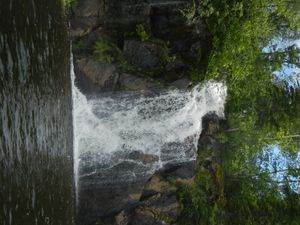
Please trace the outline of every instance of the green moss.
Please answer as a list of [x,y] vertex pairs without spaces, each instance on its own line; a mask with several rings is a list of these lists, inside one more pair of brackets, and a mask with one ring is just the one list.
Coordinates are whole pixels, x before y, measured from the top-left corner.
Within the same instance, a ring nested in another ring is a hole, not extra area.
[[144,24],[138,24],[136,25],[127,31],[123,33],[123,37],[126,38],[136,38],[142,41],[147,41],[151,39],[151,35],[145,28]]
[[[198,147],[197,166],[197,172],[193,184],[187,185],[181,185],[178,189],[178,198],[181,204],[181,225],[189,225],[193,224],[202,225],[212,224],[219,225],[223,224],[223,220],[222,215],[226,202],[224,195],[225,184],[224,175],[224,169],[222,164],[217,164],[214,160],[215,150],[211,144],[200,143]],[[203,167],[203,165],[208,159],[212,161],[212,170],[208,170]],[[214,140],[218,140],[218,136],[222,135],[222,131],[221,131],[213,135]]]
[[136,26],[136,30],[135,30],[137,35],[141,41],[146,41],[150,39],[151,35],[147,33],[143,24],[139,24]]
[[193,66],[191,66],[187,72],[188,76],[190,77],[193,82],[198,82],[196,83],[203,81],[205,78],[205,73],[200,69]]
[[136,26],[135,31],[128,31],[124,33],[124,37],[131,38],[137,38],[141,41],[148,41],[160,46],[162,50],[162,53],[161,58],[165,65],[166,64],[172,62],[174,62],[176,59],[176,55],[174,54],[170,54],[169,51],[169,43],[165,41],[159,39],[155,39],[151,37],[151,36],[146,30],[143,24],[139,24],[137,25]]
[[63,0],[63,3],[65,8],[69,8],[73,6],[77,3],[77,0]]
[[192,35],[194,29],[193,27],[181,26],[179,27],[175,27],[177,28],[170,29],[169,34],[167,37],[169,40],[176,40],[187,37],[187,35]]
[[170,54],[169,51],[169,42],[166,42],[162,40],[158,39],[153,39],[149,40],[149,41],[155,44],[160,46],[162,51],[161,59],[164,64],[170,63],[175,61],[176,59],[176,55],[174,54]]
[[77,41],[79,42],[76,42],[72,44],[72,47],[75,51],[76,49],[80,49],[84,48],[84,45],[82,41]]
[[122,71],[126,72],[130,72],[135,71],[135,70],[134,66],[130,64],[126,58],[123,53],[118,47],[116,44],[109,42],[101,40],[95,43],[94,48],[94,54],[97,59],[102,62],[111,63],[116,63]]

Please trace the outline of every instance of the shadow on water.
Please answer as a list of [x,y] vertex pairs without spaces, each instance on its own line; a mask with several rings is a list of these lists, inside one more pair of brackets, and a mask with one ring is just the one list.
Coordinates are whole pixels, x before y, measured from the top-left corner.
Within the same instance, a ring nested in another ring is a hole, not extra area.
[[61,1],[31,1],[25,0],[9,1],[5,0],[0,3],[1,26],[0,24],[0,157],[0,224],[5,225],[25,225],[42,224],[64,225],[73,224],[72,173],[72,134],[71,85],[69,73],[69,45],[67,37],[67,24],[64,9]]

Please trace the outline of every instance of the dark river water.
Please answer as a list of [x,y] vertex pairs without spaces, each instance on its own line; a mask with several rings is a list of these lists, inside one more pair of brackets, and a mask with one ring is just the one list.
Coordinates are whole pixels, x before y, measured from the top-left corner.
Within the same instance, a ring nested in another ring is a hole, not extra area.
[[73,224],[73,143],[71,85],[69,67],[69,46],[67,30],[67,22],[62,2],[58,0],[45,1],[31,0],[0,0],[0,14],[1,18],[0,25],[0,225],[7,225],[64,225]]

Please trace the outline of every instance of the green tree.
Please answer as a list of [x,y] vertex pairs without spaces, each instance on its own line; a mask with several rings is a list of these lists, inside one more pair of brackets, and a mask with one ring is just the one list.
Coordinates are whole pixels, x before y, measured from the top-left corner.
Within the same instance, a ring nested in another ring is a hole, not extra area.
[[[224,196],[224,200],[211,202],[209,197],[216,188],[216,183],[211,182],[212,177],[205,177],[201,171],[194,187],[188,190],[188,203],[190,219],[195,224],[199,221],[208,221],[218,224],[238,225],[243,224],[256,225],[279,224],[299,224],[300,218],[299,212],[300,202],[300,194],[295,192],[289,185],[290,179],[299,179],[299,167],[292,165],[288,168],[283,180],[274,180],[272,176],[273,172],[262,171],[257,163],[257,157],[269,146],[278,145],[286,155],[296,156],[300,151],[300,87],[277,79],[273,72],[280,70],[283,65],[292,65],[300,67],[299,60],[300,49],[295,45],[280,47],[276,45],[268,52],[263,49],[277,36],[294,39],[299,37],[299,2],[284,0],[225,0],[204,0],[196,2],[184,12],[190,23],[197,23],[201,20],[206,22],[209,30],[213,45],[209,57],[206,79],[225,79],[228,87],[228,97],[225,111],[228,128],[224,131],[225,141],[225,149],[221,166],[223,179],[217,186],[223,186],[224,190],[220,196]],[[220,222],[217,217],[225,211],[225,217]],[[197,212],[202,208],[202,213]]]

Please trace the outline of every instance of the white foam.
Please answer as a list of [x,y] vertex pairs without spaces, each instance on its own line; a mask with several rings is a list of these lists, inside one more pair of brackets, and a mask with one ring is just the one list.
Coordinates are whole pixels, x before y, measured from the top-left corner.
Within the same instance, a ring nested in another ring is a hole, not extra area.
[[[199,136],[202,129],[201,124],[203,116],[210,112],[214,112],[221,117],[223,116],[224,106],[227,89],[225,84],[220,82],[207,82],[206,84],[197,86],[190,91],[169,91],[155,97],[138,97],[132,94],[124,93],[114,97],[104,97],[88,99],[73,85],[74,113],[74,132],[75,141],[74,145],[75,178],[78,183],[78,167],[82,164],[86,165],[94,163],[106,165],[101,168],[105,169],[110,168],[125,160],[133,160],[124,158],[124,154],[115,154],[124,152],[128,153],[136,151],[142,152],[146,154],[154,155],[158,158],[157,162],[148,165],[149,173],[170,162],[180,162],[192,160],[196,158],[196,148]],[[88,154],[97,156],[87,161],[84,156]],[[97,171],[86,171],[87,174],[93,174]],[[137,176],[132,170],[132,176]],[[80,174],[80,176],[85,176],[86,174]],[[72,76],[74,81],[74,71]]]

